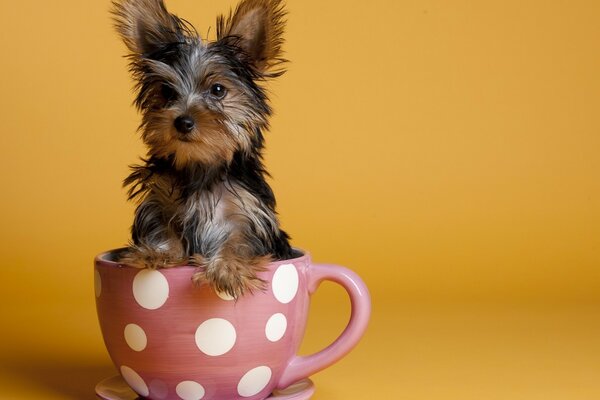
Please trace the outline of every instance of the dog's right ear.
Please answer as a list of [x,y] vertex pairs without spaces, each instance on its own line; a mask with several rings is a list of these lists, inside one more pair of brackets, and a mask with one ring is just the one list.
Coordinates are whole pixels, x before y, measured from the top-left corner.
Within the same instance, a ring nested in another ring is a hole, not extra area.
[[170,44],[182,42],[185,38],[183,21],[176,16],[168,12],[162,0],[112,0],[113,7],[111,11],[116,28],[129,50],[135,55],[152,58],[152,54]]

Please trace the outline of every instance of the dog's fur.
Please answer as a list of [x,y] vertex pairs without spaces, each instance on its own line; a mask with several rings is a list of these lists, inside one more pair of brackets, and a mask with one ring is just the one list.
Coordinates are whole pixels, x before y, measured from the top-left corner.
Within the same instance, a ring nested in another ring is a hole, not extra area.
[[263,132],[267,130],[271,112],[263,82],[284,73],[281,47],[285,13],[281,0],[243,0],[228,17],[218,16],[216,41],[203,40],[189,23],[168,12],[162,0],[114,0],[112,11],[116,27],[129,50],[130,69],[136,82],[137,97],[135,103],[142,114],[141,136],[148,148],[148,155],[141,165],[134,166],[124,184],[129,187],[129,198],[139,201],[132,228],[132,243],[119,262],[142,268],[159,268],[191,263],[199,268],[192,279],[197,283],[205,283],[236,298],[263,285],[256,273],[272,259],[288,259],[293,255],[288,236],[279,226],[273,193],[265,178],[267,174],[262,163]]

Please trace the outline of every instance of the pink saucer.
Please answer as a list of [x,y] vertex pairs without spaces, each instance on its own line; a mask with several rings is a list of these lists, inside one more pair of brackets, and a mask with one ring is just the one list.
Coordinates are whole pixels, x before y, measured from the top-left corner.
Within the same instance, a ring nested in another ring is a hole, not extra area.
[[[121,376],[117,375],[103,380],[97,384],[95,390],[98,397],[105,400],[133,400],[140,399],[136,393],[127,385]],[[314,383],[309,379],[304,379],[282,390],[278,390],[272,393],[266,400],[307,400],[311,398],[315,391]]]

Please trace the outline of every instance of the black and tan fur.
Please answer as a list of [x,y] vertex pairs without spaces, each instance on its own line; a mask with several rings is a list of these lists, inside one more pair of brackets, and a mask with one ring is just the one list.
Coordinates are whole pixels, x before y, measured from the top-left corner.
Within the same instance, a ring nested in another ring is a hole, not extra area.
[[162,0],[114,0],[113,11],[116,26],[129,50],[130,68],[136,82],[137,96],[135,103],[142,113],[141,136],[148,148],[148,155],[141,165],[132,167],[132,173],[125,181],[131,198],[139,201],[132,229],[132,243],[120,262],[142,268],[159,268],[191,263],[198,266],[194,282],[211,284],[215,289],[237,297],[264,285],[256,274],[268,261],[292,257],[287,234],[280,229],[275,209],[275,197],[265,178],[267,174],[262,163],[263,132],[267,130],[271,111],[263,84],[266,79],[282,75],[281,45],[285,14],[281,0],[243,0],[228,17],[219,17],[217,21],[217,39],[210,42],[203,40],[189,23],[168,12]]

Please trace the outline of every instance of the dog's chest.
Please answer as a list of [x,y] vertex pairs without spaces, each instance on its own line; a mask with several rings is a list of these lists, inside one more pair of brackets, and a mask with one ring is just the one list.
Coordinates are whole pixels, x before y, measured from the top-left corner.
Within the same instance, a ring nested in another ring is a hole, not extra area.
[[232,202],[231,199],[232,194],[226,189],[224,183],[216,184],[211,190],[205,190],[196,192],[187,197],[180,205],[177,210],[178,218],[181,222],[183,226],[215,226],[224,224],[227,219],[228,210]]
[[190,253],[211,254],[215,253],[218,247],[230,239],[242,237],[252,237],[262,242],[268,239],[269,235],[276,231],[277,225],[275,214],[254,194],[249,191],[242,185],[234,181],[225,181],[213,185],[210,190],[203,190],[192,193],[183,200],[176,203],[170,224],[174,234],[182,239],[186,248]]

